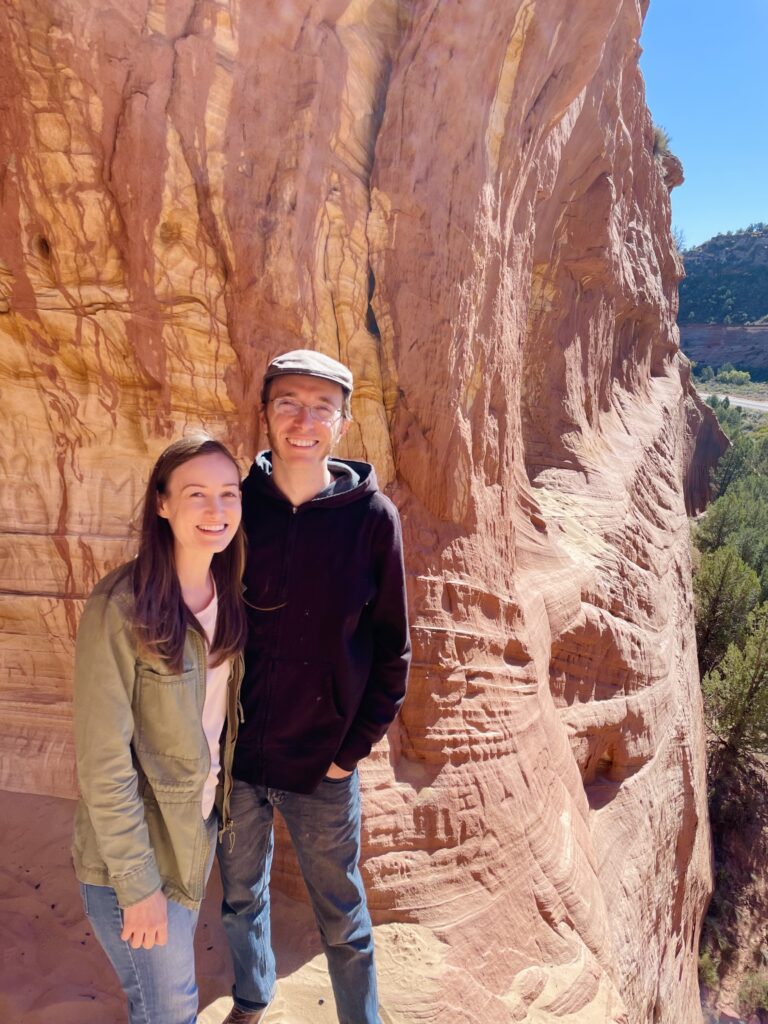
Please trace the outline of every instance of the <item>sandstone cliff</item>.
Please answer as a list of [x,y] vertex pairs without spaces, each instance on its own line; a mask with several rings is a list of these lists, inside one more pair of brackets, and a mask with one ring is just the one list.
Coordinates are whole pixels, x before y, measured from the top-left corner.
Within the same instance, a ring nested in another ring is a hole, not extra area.
[[[612,0],[492,3],[487,0],[264,0],[240,4],[217,0],[5,0],[0,10],[0,242],[0,383],[3,399],[1,780],[5,787],[52,793],[74,792],[69,716],[72,642],[81,601],[101,573],[132,550],[128,523],[152,457],[175,435],[199,424],[227,439],[246,459],[257,448],[257,385],[267,357],[300,341],[349,361],[359,382],[346,452],[369,458],[403,513],[416,655],[409,699],[388,741],[365,767],[367,876],[375,918],[437,940],[441,963],[411,995],[411,1019],[460,1022],[557,1021],[687,1024],[700,1020],[695,964],[700,918],[710,885],[700,705],[694,646],[686,512],[705,501],[707,469],[724,442],[691,391],[674,324],[679,263],[670,244],[668,189],[680,172],[656,160],[637,61],[643,2]],[[276,877],[291,892],[296,884],[288,859]]]
[[686,355],[701,366],[710,366],[716,370],[726,363],[730,363],[737,368],[747,370],[757,380],[768,379],[768,325],[734,325],[689,323],[680,326],[681,343]]

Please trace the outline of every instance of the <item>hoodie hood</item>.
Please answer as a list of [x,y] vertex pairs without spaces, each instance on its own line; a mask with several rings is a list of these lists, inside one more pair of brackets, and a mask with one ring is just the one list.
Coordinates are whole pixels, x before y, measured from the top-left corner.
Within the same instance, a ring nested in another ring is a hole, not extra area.
[[[328,468],[334,480],[331,486],[300,507],[316,506],[326,508],[344,505],[378,491],[375,471],[372,465],[366,462],[330,458],[328,462]],[[243,498],[244,504],[252,494],[256,494],[290,506],[290,501],[273,482],[272,451],[266,450],[259,453],[254,460],[250,470],[242,485]]]

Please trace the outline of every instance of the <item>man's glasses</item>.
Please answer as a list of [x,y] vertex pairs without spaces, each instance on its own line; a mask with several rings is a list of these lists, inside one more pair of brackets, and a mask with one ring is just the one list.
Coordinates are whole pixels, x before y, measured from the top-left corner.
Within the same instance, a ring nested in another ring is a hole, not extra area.
[[313,420],[328,425],[332,424],[337,417],[341,414],[341,410],[327,404],[308,405],[290,397],[279,397],[269,400],[278,416],[289,416],[294,417],[300,415],[305,408]]

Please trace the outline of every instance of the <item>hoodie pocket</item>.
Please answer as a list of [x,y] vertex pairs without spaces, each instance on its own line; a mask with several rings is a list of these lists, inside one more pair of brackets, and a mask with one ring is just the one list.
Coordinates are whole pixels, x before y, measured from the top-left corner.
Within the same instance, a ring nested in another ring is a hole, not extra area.
[[264,741],[269,745],[284,746],[335,747],[345,730],[345,714],[338,702],[331,666],[327,663],[303,660],[276,659],[272,664],[268,724]]

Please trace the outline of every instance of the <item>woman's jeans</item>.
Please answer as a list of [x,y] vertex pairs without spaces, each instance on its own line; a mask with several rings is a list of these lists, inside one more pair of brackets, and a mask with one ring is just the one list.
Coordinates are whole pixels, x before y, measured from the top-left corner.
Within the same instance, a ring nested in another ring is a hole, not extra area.
[[311,900],[326,956],[340,1024],[380,1024],[373,952],[373,936],[359,867],[360,843],[360,800],[358,771],[341,780],[323,780],[313,794],[303,795],[235,781],[230,806],[236,837],[231,850],[227,839],[217,847],[223,887],[223,922],[232,955],[235,973],[234,1004],[244,1010],[256,1010],[268,1004],[273,995],[276,974],[270,934],[269,878],[273,849],[273,814],[276,807],[285,820]]
[[[198,992],[195,978],[194,935],[199,913],[168,899],[168,940],[166,945],[135,949],[120,937],[123,926],[123,916],[113,888],[81,883],[81,893],[86,914],[93,928],[94,933],[110,960],[128,1000],[129,1024],[196,1024],[198,1008]],[[215,811],[208,821],[211,850],[206,872],[206,879],[212,864],[217,828]]]

